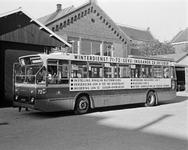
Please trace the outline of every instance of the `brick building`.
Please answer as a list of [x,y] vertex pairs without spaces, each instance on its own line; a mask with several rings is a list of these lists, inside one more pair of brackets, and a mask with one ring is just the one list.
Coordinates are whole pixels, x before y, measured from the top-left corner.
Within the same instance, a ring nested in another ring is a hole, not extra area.
[[175,49],[175,52],[178,53],[185,52],[187,50],[188,52],[188,27],[184,30],[180,30],[182,31],[178,32],[176,36],[174,36],[174,37],[171,41],[171,43]]
[[72,48],[67,49],[68,52],[75,53],[83,54],[104,55],[112,55],[118,57],[126,57],[130,54],[139,54],[138,44],[153,39],[153,37],[149,30],[142,30],[128,27],[124,25],[118,25],[100,8],[95,0],[91,0],[76,9],[73,5],[67,8],[62,8],[62,4],[57,4],[57,8],[55,12],[40,18],[38,20],[45,25],[54,32],[68,41],[72,43]]

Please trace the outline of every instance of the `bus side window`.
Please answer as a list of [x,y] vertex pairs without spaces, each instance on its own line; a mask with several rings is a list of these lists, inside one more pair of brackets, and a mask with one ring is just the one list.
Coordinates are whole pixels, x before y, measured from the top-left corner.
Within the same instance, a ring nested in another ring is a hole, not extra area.
[[108,63],[104,63],[104,78],[117,78],[117,73],[118,69],[117,71],[117,65],[116,64]]
[[145,78],[151,78],[152,76],[152,66],[148,65],[142,65],[142,77]]
[[100,63],[89,63],[89,77],[92,78],[102,78],[103,76],[103,65]]
[[87,78],[87,63],[82,61],[72,61],[71,64],[71,78]]
[[160,66],[153,66],[153,77],[156,78],[162,78],[162,67]]
[[119,68],[119,77],[122,78],[130,78],[131,74],[129,65],[120,65]]
[[131,65],[131,78],[141,78],[142,72],[141,73],[142,69],[141,71],[141,65]]
[[69,64],[67,60],[59,60],[59,64],[57,72],[57,77],[56,75],[57,81],[57,83],[62,84],[68,84],[69,82],[68,77],[69,79]]

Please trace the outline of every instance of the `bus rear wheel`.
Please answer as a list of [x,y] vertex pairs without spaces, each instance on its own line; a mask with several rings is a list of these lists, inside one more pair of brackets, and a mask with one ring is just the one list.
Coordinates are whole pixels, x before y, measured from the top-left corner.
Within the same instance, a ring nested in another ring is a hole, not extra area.
[[156,104],[156,96],[154,92],[152,91],[151,91],[147,94],[145,106],[149,107],[157,105]]
[[81,96],[79,97],[78,98],[76,102],[75,109],[75,111],[74,109],[75,114],[83,114],[87,113],[90,107],[90,105],[89,100],[87,96]]

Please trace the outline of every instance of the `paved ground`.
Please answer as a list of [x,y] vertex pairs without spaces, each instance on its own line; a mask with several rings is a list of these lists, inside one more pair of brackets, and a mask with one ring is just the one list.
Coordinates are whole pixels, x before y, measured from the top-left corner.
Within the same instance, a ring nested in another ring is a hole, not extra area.
[[188,150],[188,94],[181,91],[176,99],[163,103],[159,106],[155,107],[147,108],[140,105],[131,105],[109,108],[97,109],[91,113],[79,116],[75,115],[71,112],[65,112],[45,114],[37,111],[31,110],[27,113],[24,109],[19,113],[17,109],[11,108],[4,108],[0,109],[0,150],[8,150],[12,149],[17,150],[60,150],[121,150],[125,149],[130,150]]

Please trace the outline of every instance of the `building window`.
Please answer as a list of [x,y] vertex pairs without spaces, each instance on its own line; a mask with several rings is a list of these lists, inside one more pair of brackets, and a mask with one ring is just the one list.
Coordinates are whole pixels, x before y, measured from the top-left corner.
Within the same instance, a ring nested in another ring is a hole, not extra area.
[[56,25],[56,31],[59,31],[59,27],[60,26]]
[[91,42],[90,41],[86,41],[82,40],[81,44],[82,42],[82,46],[80,47],[82,47],[81,54],[90,55],[91,55]]
[[93,55],[100,55],[100,43],[95,42],[91,43],[92,45],[91,49],[92,47],[91,52]]
[[95,21],[92,17],[91,19],[91,22],[94,23],[95,23]]
[[90,40],[82,40],[81,44],[82,42],[82,49],[81,54],[89,55],[93,54],[91,55],[100,55],[100,46],[101,42],[94,41]]
[[64,23],[63,27],[66,27],[66,21],[64,21]]
[[78,14],[78,19],[80,19],[80,14]]
[[71,23],[73,23],[73,17],[71,17]]
[[111,46],[114,44],[110,43],[106,43],[106,41],[103,45],[103,55],[106,56],[111,56]]
[[77,16],[75,14],[74,21],[78,20],[77,19]]
[[78,43],[79,39],[74,37],[68,37],[68,40],[72,46],[73,47],[68,47],[67,53],[68,52],[69,53],[73,53],[77,54],[78,52]]
[[67,25],[71,24],[70,23],[70,19],[67,20]]
[[60,29],[64,28],[63,27],[62,23],[60,23]]

